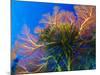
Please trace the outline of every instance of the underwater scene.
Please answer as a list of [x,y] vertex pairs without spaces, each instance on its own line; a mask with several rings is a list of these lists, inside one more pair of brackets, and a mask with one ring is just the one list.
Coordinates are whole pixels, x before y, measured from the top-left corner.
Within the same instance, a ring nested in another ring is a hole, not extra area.
[[36,73],[55,72],[72,71],[89,70],[96,69],[96,6],[88,5],[65,4],[51,3],[36,2],[18,1],[12,0],[11,5],[11,20],[12,18],[11,25],[11,75],[33,74]]

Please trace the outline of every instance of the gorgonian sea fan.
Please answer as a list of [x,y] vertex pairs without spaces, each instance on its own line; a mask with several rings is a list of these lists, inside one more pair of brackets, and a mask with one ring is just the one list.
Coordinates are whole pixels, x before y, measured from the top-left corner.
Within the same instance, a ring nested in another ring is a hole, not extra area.
[[[78,20],[76,24],[80,26],[80,34],[84,34],[86,33],[86,35],[92,35],[90,34],[91,32],[92,30],[93,32],[93,28],[95,31],[96,21],[96,7],[92,6],[75,6],[76,13],[78,17]],[[87,32],[89,33],[87,34],[86,32]],[[85,35],[83,35],[83,36],[84,36]]]
[[55,7],[53,12],[52,15],[50,13],[43,15],[43,19],[39,22],[42,23],[45,25],[44,29],[42,29],[38,26],[37,28],[36,26],[35,32],[38,33],[39,38],[37,40],[34,35],[30,33],[30,31],[27,26],[25,26],[21,35],[17,37],[19,38],[16,43],[15,46],[12,51],[12,57],[14,56],[14,58],[12,58],[12,62],[19,56],[20,56],[19,62],[17,62],[17,66],[19,66],[22,68],[24,68],[25,72],[39,72],[64,71],[69,70],[67,71],[76,70],[87,69],[91,69],[95,68],[95,36],[96,18],[95,7],[93,6],[74,6],[76,15],[72,12],[62,10],[61,11],[59,7]]
[[[12,51],[12,63],[16,63],[13,61],[17,59],[20,61],[16,62],[17,64],[16,71],[15,72],[22,73],[25,72],[23,73],[30,72],[41,72],[46,64],[46,61],[45,63],[41,63],[43,55],[44,56],[45,55],[44,46],[36,43],[37,41],[38,40],[34,38],[34,37],[30,32],[30,31],[26,25],[25,24],[22,34],[19,36],[17,37],[20,38],[16,41],[15,46]],[[21,71],[18,70],[21,68],[23,68],[23,70]],[[30,69],[28,68],[33,67]],[[15,68],[15,65],[14,66]]]
[[[72,70],[72,68],[71,68],[76,59],[77,59],[77,61],[82,61],[80,60],[83,58],[86,58],[82,56],[85,55],[85,53],[88,58],[89,56],[88,57],[89,53],[91,57],[91,52],[93,53],[94,51],[94,58],[95,56],[95,40],[94,42],[95,38],[95,33],[96,19],[95,21],[96,17],[95,8],[94,6],[75,6],[76,16],[71,12],[63,11],[59,11],[59,8],[56,7],[56,11],[54,7],[54,12],[52,16],[45,15],[44,17],[41,21],[41,23],[45,23],[43,24],[47,25],[43,32],[39,32],[41,33],[40,36],[40,41],[45,42],[43,43],[51,42],[55,42],[55,45],[49,47],[46,49],[53,48],[55,46],[59,46],[59,47],[61,46],[63,50],[62,49],[62,53],[64,50],[65,55],[68,60],[67,66],[67,70]],[[76,57],[75,56],[78,52],[78,57],[82,57],[78,60]],[[60,61],[56,57],[58,56],[51,55],[53,56],[57,59],[55,60]],[[83,61],[86,62],[87,62],[86,59]],[[89,44],[92,43],[93,43],[93,45]],[[54,50],[55,50],[55,49],[51,49]],[[54,54],[56,54],[55,52]],[[46,19],[45,17],[46,16]],[[89,66],[88,67],[89,69]],[[85,67],[84,68],[85,70]]]
[[66,22],[69,24],[75,24],[76,20],[76,16],[74,16],[73,12],[68,12],[67,10],[67,12],[63,10],[60,11],[60,8],[56,6],[55,8],[54,6],[54,10],[53,15],[49,15],[51,14],[49,13],[43,15],[44,18],[39,22],[42,23],[43,23],[50,26],[55,25],[66,24]]

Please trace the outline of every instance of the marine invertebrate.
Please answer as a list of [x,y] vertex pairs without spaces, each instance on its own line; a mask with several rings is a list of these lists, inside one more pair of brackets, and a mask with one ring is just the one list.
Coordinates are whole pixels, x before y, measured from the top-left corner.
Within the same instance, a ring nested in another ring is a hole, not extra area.
[[[80,60],[79,61],[83,60],[84,62],[88,62],[87,61],[86,59],[89,57],[89,52],[91,53],[92,52],[91,51],[95,53],[94,48],[95,48],[95,28],[96,24],[95,20],[96,16],[95,11],[95,7],[91,6],[75,6],[76,16],[71,12],[63,11],[59,11],[59,9],[57,6],[54,10],[53,16],[52,14],[51,16],[47,14],[48,15],[44,15],[47,17],[42,19],[41,23],[45,23],[43,24],[47,25],[43,32],[41,32],[40,37],[40,41],[45,42],[43,43],[51,42],[55,42],[55,45],[50,46],[51,47],[47,47],[49,48],[47,49],[52,48],[53,51],[56,50],[58,51],[59,50],[55,49],[55,46],[57,47],[57,46],[62,48],[62,52],[64,53],[66,54],[64,54],[67,60],[67,67],[66,65],[67,70],[72,70],[74,64],[75,66],[74,62],[78,57],[82,57],[76,61]],[[59,58],[61,57],[56,56],[56,53],[54,52],[55,55],[54,55],[50,55],[53,56],[57,59],[54,59],[59,62],[60,59],[58,60],[57,58]],[[94,45],[91,46],[90,44],[91,42],[94,43]],[[84,59],[86,60],[84,60],[82,58],[86,57],[84,55],[88,56]],[[59,53],[59,56],[60,56],[61,53]],[[94,56],[95,58],[95,54],[93,54]],[[81,65],[80,61],[79,64],[80,65]],[[90,53],[90,56],[92,55]],[[93,40],[94,42],[92,42]],[[54,50],[53,48],[54,46]],[[49,51],[48,53],[50,53]],[[75,67],[74,68],[75,70]]]
[[17,70],[16,69],[15,65],[24,68],[24,70],[30,73],[43,72],[68,71],[77,70],[90,69],[94,69],[95,67],[95,43],[96,39],[95,34],[96,34],[95,30],[96,24],[96,19],[95,6],[74,6],[75,10],[75,14],[72,12],[62,10],[61,11],[59,7],[55,7],[53,12],[52,15],[50,13],[43,15],[43,19],[39,22],[45,25],[45,26],[42,30],[39,26],[37,27],[36,28],[35,33],[37,33],[39,37],[39,38],[36,39],[27,26],[24,27],[23,31],[18,38],[19,38],[16,43],[14,48],[12,50],[12,57],[15,57],[13,58],[12,59],[12,63],[15,63],[14,60],[17,60],[17,62],[14,66],[14,69],[12,64],[12,69],[15,70]]

